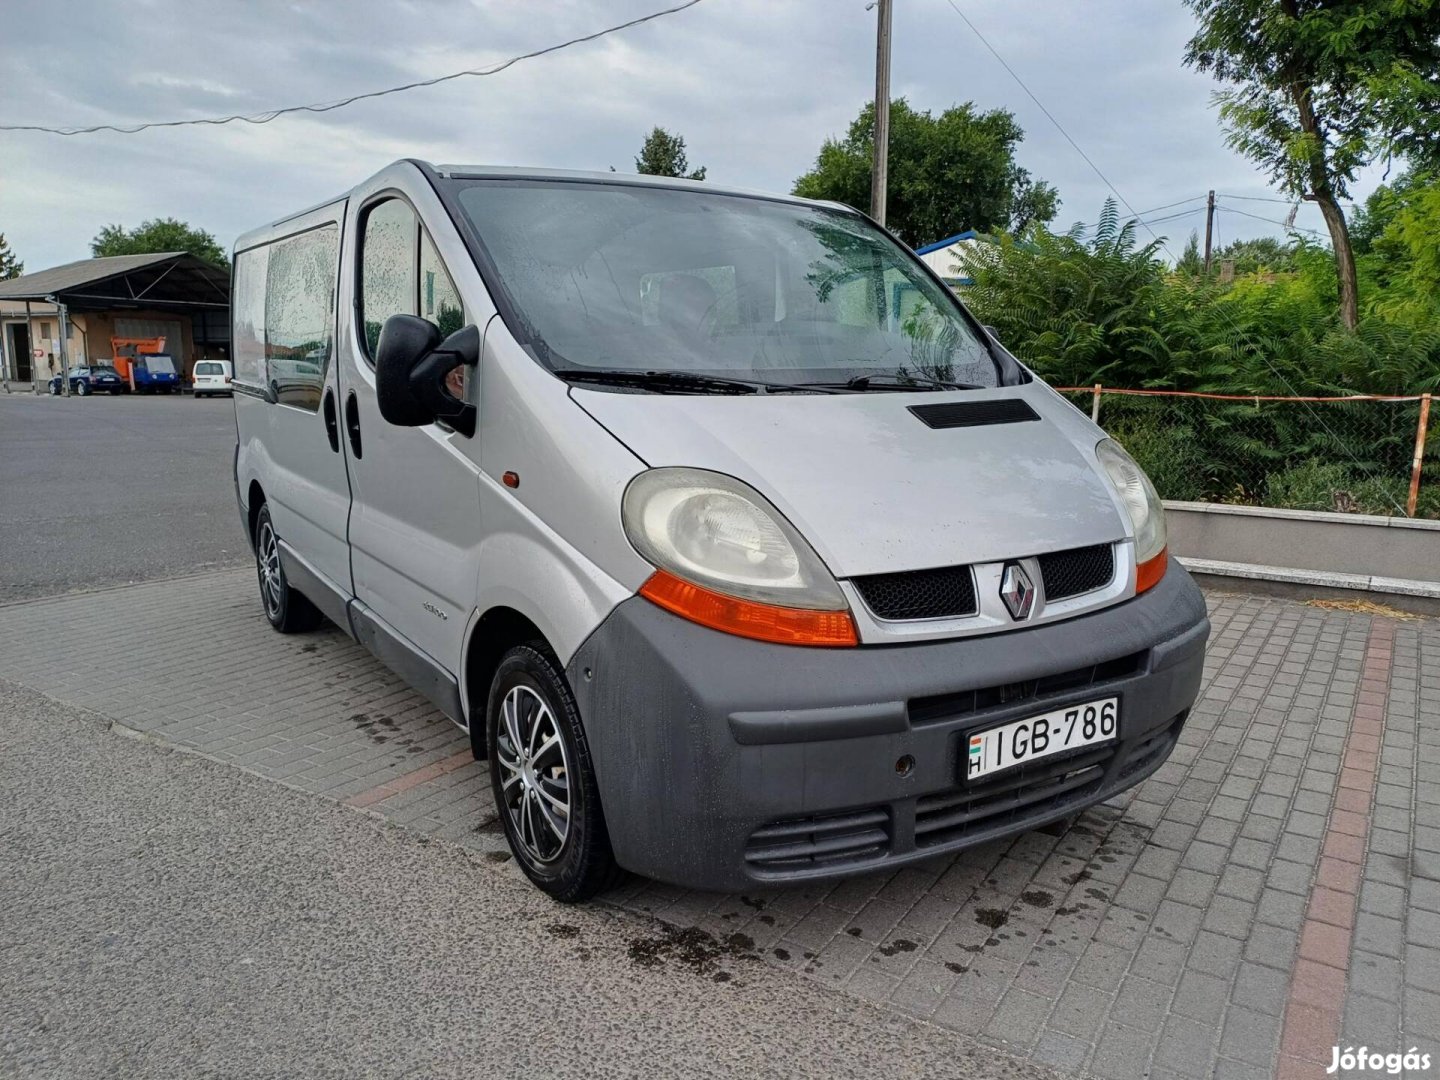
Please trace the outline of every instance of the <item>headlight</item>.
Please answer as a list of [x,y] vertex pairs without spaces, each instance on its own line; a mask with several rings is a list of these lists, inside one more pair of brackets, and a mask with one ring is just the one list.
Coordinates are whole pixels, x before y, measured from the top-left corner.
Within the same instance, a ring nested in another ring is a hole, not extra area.
[[1164,508],[1154,486],[1141,468],[1119,444],[1108,438],[1099,442],[1096,447],[1097,458],[1120,496],[1130,517],[1135,537],[1136,564],[1145,564],[1164,554],[1167,542]]
[[640,589],[641,595],[683,617],[733,634],[789,644],[855,645],[857,637],[847,602],[832,574],[801,535],[765,498],[744,483],[719,473],[689,468],[661,468],[642,473],[629,484],[622,502],[622,521],[626,534],[640,555],[657,568],[657,573]]
[[623,499],[622,521],[632,543],[646,560],[688,581],[733,596],[797,608],[821,610],[843,610],[847,603],[832,575],[802,537],[765,498],[741,482],[718,473],[688,468],[661,468],[642,473],[632,481]]

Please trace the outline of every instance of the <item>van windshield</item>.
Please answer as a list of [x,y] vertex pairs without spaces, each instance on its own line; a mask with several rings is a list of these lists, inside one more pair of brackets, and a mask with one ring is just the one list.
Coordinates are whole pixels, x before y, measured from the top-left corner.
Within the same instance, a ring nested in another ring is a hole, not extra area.
[[810,384],[861,389],[943,383],[972,387],[998,386],[1001,372],[989,348],[946,289],[934,282],[897,243],[856,214],[775,200],[635,185],[543,180],[457,180],[455,194],[520,325],[511,328],[539,361],[563,374],[664,372],[787,386]]

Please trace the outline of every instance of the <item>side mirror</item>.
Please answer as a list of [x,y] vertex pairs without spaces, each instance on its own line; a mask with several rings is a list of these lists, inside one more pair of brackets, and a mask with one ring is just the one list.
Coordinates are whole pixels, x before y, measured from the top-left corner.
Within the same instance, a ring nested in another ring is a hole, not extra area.
[[473,324],[456,331],[442,341],[439,330],[434,324],[415,316],[398,314],[386,319],[376,347],[376,392],[380,411],[385,421],[398,426],[420,426],[439,421],[467,436],[473,436],[476,422],[476,407],[452,397],[445,387],[445,375],[458,365],[478,366],[480,346],[480,330]]
[[998,343],[1000,340],[997,328],[995,326],[988,324],[981,324],[986,333]]

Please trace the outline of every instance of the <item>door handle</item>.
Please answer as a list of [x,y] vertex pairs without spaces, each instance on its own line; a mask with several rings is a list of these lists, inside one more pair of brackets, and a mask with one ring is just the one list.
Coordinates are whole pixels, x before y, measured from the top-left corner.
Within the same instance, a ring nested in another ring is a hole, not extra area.
[[345,411],[345,420],[347,432],[354,457],[358,460],[362,457],[362,441],[357,398],[355,393],[352,389],[347,396]]
[[327,388],[324,396],[322,409],[327,435],[332,451],[338,453],[340,449],[338,421],[333,388]]

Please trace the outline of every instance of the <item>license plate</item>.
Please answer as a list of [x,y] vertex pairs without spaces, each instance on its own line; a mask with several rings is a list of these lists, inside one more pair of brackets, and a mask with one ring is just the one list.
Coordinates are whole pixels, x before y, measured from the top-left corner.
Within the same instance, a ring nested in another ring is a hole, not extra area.
[[1118,733],[1118,698],[1112,697],[1074,705],[972,734],[969,738],[965,777],[969,780],[983,778],[1022,764],[1068,750],[1113,741]]

